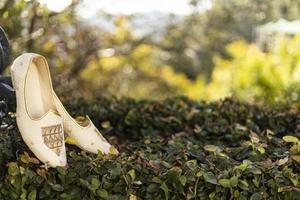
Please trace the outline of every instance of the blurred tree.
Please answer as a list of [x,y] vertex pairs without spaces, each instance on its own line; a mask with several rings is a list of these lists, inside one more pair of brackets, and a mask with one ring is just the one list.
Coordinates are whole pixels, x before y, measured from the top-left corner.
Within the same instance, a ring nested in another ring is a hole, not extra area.
[[178,94],[193,93],[188,92],[193,84],[185,75],[175,73],[170,66],[166,66],[159,57],[163,53],[159,47],[150,44],[147,37],[136,37],[128,25],[129,17],[118,17],[115,21],[115,31],[111,32],[105,31],[100,28],[87,24],[76,15],[76,9],[80,2],[75,1],[63,11],[58,13],[50,11],[37,1],[14,0],[16,1],[4,1],[0,4],[1,14],[0,22],[7,31],[10,36],[14,58],[23,52],[34,52],[44,55],[47,59],[51,68],[53,81],[57,92],[61,94],[66,94],[72,97],[77,96],[94,97],[100,94],[105,94],[117,96],[124,96],[158,98],[163,98]]
[[212,74],[212,80],[205,89],[206,99],[211,100],[215,100],[233,95],[242,100],[249,101],[262,100],[271,103],[299,101],[300,69],[300,50],[299,46],[300,42],[300,35],[292,39],[284,38],[279,38],[274,49],[270,52],[263,52],[254,45],[249,45],[243,41],[238,41],[230,44],[225,48],[232,58],[228,60],[229,59],[216,58],[216,65]]
[[34,52],[39,53],[51,58],[50,63],[58,69],[63,68],[65,74],[66,72],[71,76],[76,76],[81,69],[85,67],[92,57],[97,57],[97,53],[101,43],[100,41],[101,36],[106,34],[101,32],[101,29],[89,26],[85,26],[83,22],[80,21],[76,13],[76,9],[80,1],[75,1],[60,13],[50,11],[36,0],[27,1],[23,0],[5,0],[0,5],[0,23],[7,32],[11,40],[13,56],[11,57],[15,57],[23,52]]
[[113,94],[118,97],[123,96],[130,96],[136,98],[141,98],[143,97],[160,99],[176,95],[184,94],[187,95],[198,94],[203,86],[203,82],[200,77],[197,84],[190,80],[183,74],[175,73],[171,66],[166,66],[159,56],[163,54],[162,50],[156,46],[149,44],[143,42],[145,38],[141,38],[134,35],[128,25],[128,17],[120,17],[115,19],[116,31],[111,34],[108,40],[113,44],[112,48],[105,49],[99,52],[101,55],[98,60],[93,61],[84,69],[80,75],[80,85],[84,87],[91,87],[92,89],[85,96],[92,96],[98,91],[102,91],[102,94]]
[[[264,0],[212,0],[212,8],[204,12],[194,9],[194,12],[186,17],[178,23],[169,25],[164,38],[158,45],[170,53],[170,57],[166,63],[172,66],[178,71],[183,72],[193,79],[196,78],[198,73],[204,74],[209,82],[211,73],[213,69],[213,58],[214,54],[218,54],[225,58],[229,57],[225,50],[226,45],[233,41],[243,39],[249,42],[254,41],[253,32],[256,26],[264,23],[282,18],[291,20],[300,18],[300,1],[296,0],[274,0],[270,1]],[[192,0],[190,5],[197,7],[204,0]]]
[[[242,99],[254,99],[258,96],[267,98],[273,102],[276,96],[284,95],[280,90],[287,91],[297,81],[287,82],[285,76],[292,80],[296,72],[290,75],[284,70],[292,70],[294,63],[298,63],[297,56],[291,57],[288,50],[282,52],[286,52],[283,57],[277,52],[272,52],[265,54],[257,49],[239,43],[230,45],[227,50],[225,46],[233,41],[243,39],[251,43],[253,28],[258,24],[283,17],[293,19],[299,16],[299,2],[291,0],[278,1],[246,0],[213,0],[213,5],[211,9],[205,12],[200,12],[196,9],[189,15],[180,20],[172,20],[161,40],[157,42],[151,35],[141,36],[135,35],[128,22],[132,17],[116,17],[113,32],[106,31],[97,26],[93,26],[80,19],[76,13],[80,1],[75,1],[60,13],[50,11],[36,0],[0,0],[0,24],[4,27],[11,39],[13,58],[22,53],[28,51],[39,53],[45,56],[49,61],[56,90],[72,97],[77,96],[95,97],[100,94],[107,94],[117,96],[129,96],[139,98],[163,98],[178,95],[186,95],[194,99],[203,99],[212,100],[226,96],[233,93]],[[215,70],[213,66],[215,53],[219,55],[216,61]],[[278,68],[274,63],[278,61],[284,68]],[[195,0],[191,4],[196,7],[199,1]],[[271,76],[278,77],[276,81],[272,80]],[[279,74],[285,74],[282,78]],[[262,91],[266,91],[266,97]]]

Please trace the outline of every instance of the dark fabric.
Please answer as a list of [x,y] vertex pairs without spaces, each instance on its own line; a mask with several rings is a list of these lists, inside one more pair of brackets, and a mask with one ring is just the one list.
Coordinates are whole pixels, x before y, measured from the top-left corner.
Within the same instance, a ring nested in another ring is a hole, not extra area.
[[6,102],[4,101],[0,101],[0,120],[3,116],[4,118],[7,114],[9,109],[8,110],[8,106]]
[[[4,76],[0,75],[0,117],[6,115],[9,109],[11,111],[15,110],[16,101],[15,96],[15,92],[13,88],[12,83],[11,77],[7,76]],[[10,61],[10,48],[8,39],[5,32],[0,25],[0,74],[2,74],[5,69],[8,65]]]
[[10,76],[1,76],[0,74],[0,83],[3,83],[8,85],[12,87],[13,87],[12,82],[12,80]]
[[6,76],[7,77],[3,76],[0,75],[0,80],[4,82],[0,82],[0,116],[5,116],[8,112],[8,110],[13,111],[11,112],[15,111],[16,107],[16,99],[15,92],[11,84],[11,78]]
[[10,48],[8,39],[5,32],[0,25],[0,74],[3,73],[3,72],[8,65],[10,61]]
[[15,92],[13,88],[11,87],[12,86],[5,83],[2,83],[1,81],[0,86],[0,99],[4,99],[8,101],[8,102],[15,101]]

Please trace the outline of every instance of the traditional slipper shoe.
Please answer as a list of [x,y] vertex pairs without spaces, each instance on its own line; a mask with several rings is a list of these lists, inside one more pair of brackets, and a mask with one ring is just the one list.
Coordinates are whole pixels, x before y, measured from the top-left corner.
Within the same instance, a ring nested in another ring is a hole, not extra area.
[[63,118],[64,130],[66,135],[70,137],[75,139],[75,144],[80,148],[89,152],[97,154],[99,150],[100,151],[104,154],[108,154],[110,153],[117,154],[118,152],[113,146],[109,144],[107,140],[105,139],[92,122],[88,116],[86,116],[86,120],[84,122],[80,123],[73,119],[70,115],[66,110],[61,102],[55,93],[53,92],[56,105],[56,107],[59,113]]
[[52,167],[61,166],[65,166],[67,162],[63,129],[63,120],[57,111],[53,96],[53,89],[48,65],[44,57],[36,54],[26,53],[17,58],[13,63],[11,69],[11,73],[16,94],[17,105],[16,114],[17,125],[24,141],[37,158],[44,163]]

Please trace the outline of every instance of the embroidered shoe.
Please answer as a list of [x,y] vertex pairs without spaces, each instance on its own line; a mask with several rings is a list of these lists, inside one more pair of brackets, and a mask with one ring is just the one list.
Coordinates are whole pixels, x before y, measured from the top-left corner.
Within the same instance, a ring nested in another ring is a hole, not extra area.
[[74,119],[70,116],[70,115],[66,110],[61,102],[55,93],[53,92],[55,104],[57,109],[59,113],[63,118],[63,122],[65,134],[75,139],[76,143],[76,145],[82,149],[92,153],[98,153],[98,151],[100,151],[104,154],[108,154],[114,152],[114,154],[117,154],[118,152],[115,148],[111,146],[98,130],[94,125],[88,116],[86,116],[86,121],[83,123],[79,123]]
[[65,166],[67,162],[63,129],[63,119],[58,113],[54,100],[52,84],[48,65],[44,57],[36,54],[26,53],[17,58],[13,63],[11,69],[11,73],[16,94],[17,107],[16,112],[16,119],[19,130],[24,141],[39,160],[52,167],[61,166]]

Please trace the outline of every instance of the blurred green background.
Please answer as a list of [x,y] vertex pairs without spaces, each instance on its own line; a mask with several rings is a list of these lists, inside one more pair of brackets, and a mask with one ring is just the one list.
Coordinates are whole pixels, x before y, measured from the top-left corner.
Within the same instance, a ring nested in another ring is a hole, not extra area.
[[195,100],[218,100],[229,96],[233,96],[244,101],[262,101],[269,104],[286,103],[290,104],[297,103],[300,97],[300,0],[172,0],[158,1],[144,0],[138,3],[134,0],[105,0],[101,1],[91,0],[40,0],[0,0],[0,24],[6,31],[11,41],[12,59],[24,52],[35,52],[46,56],[49,62],[56,91],[70,97],[94,98],[100,95],[108,96],[163,99],[177,95],[185,95]]

